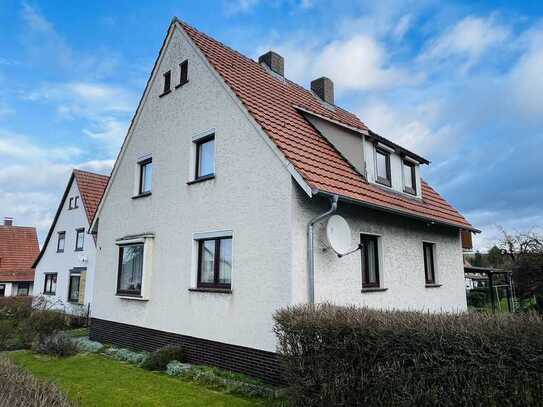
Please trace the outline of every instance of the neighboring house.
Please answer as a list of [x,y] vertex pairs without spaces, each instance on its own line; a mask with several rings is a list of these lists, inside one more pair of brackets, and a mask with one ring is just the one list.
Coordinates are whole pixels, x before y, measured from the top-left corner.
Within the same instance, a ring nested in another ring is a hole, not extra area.
[[19,296],[26,296],[31,294],[34,278],[34,269],[32,265],[39,252],[39,247],[36,230],[34,227],[13,226],[13,218],[5,218],[3,225],[0,225],[0,297]]
[[[333,104],[333,83],[324,77],[313,81],[310,92],[283,77],[283,58],[271,52],[261,56],[259,64],[175,19],[172,23],[126,137],[91,228],[98,246],[90,338],[149,350],[173,341],[185,344],[190,361],[213,364],[264,378],[269,381],[277,380],[276,340],[272,330],[275,310],[292,304],[326,301],[379,308],[416,309],[435,311],[462,311],[466,309],[461,234],[477,230],[420,177],[420,167],[429,161],[374,133],[354,115]],[[363,244],[361,251],[340,258],[327,246],[325,234],[326,217],[333,213],[341,214],[350,223],[354,245]]]
[[41,251],[34,264],[36,270],[34,282],[34,296],[46,296],[50,306],[68,313],[84,315],[92,302],[93,294],[93,285],[96,250],[95,240],[88,232],[89,226],[108,181],[109,177],[75,169],[72,173]]

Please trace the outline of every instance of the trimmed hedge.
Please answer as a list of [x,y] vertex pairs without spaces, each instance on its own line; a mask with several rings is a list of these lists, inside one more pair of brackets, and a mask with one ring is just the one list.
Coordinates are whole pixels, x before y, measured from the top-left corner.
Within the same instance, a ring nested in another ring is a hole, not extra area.
[[431,314],[415,312],[377,311],[361,308],[322,304],[297,306],[278,311],[275,316],[275,330],[284,364],[289,398],[294,406],[388,406],[392,407],[423,406],[497,406],[541,406],[543,401],[543,320],[535,314],[503,314],[494,316],[480,313],[450,314]]

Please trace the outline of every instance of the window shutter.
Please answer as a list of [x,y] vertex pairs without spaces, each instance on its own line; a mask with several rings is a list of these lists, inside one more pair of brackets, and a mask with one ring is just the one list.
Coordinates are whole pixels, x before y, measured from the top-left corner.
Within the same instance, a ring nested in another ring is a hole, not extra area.
[[85,296],[86,276],[86,271],[81,271],[80,277],[79,296],[79,302],[80,304],[84,304]]

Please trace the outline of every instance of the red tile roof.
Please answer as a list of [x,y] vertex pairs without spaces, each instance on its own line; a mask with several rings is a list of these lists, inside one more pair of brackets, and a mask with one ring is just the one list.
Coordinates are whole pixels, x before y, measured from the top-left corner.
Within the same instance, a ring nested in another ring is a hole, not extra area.
[[0,282],[34,281],[34,270],[32,265],[39,252],[39,246],[35,227],[30,227],[10,226],[0,225]]
[[89,172],[75,169],[73,172],[78,185],[78,186],[86,212],[89,224],[91,224],[99,204],[108,182],[109,176]]
[[324,117],[363,131],[369,128],[355,115],[336,106],[333,110],[326,108],[320,100],[309,91],[294,83],[285,79],[275,77],[259,64],[180,21],[184,29],[212,66],[237,96],[256,121],[274,142],[282,153],[293,165],[312,189],[345,197],[378,208],[395,211],[416,217],[448,224],[468,229],[473,229],[470,223],[423,180],[422,187],[422,201],[391,192],[369,182],[349,164],[331,144],[308,122],[297,108],[301,107]]

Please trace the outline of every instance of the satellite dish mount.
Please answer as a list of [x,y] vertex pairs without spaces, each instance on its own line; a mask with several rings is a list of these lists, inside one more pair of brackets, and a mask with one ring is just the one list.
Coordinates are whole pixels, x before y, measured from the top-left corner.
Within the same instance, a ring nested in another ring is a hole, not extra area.
[[351,229],[345,219],[339,215],[333,215],[328,219],[326,227],[326,233],[329,246],[333,249],[340,258],[347,255],[354,253],[362,248],[361,243],[354,248],[352,247]]

